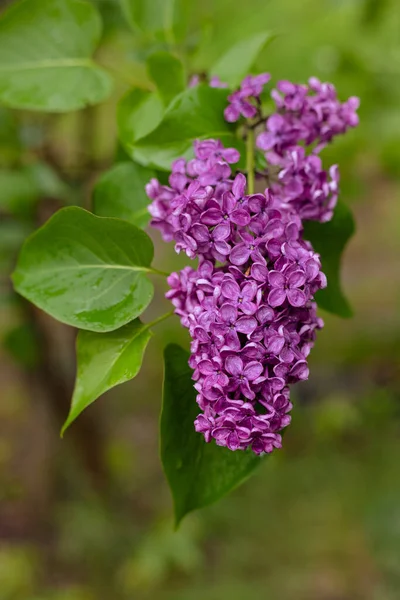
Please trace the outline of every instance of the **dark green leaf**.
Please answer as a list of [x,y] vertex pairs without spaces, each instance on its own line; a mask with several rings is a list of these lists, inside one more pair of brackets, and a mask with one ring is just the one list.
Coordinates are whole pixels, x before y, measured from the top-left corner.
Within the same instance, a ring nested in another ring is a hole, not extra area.
[[250,71],[259,54],[266,44],[272,40],[273,36],[268,32],[262,32],[241,40],[229,49],[217,62],[211,69],[211,74],[216,75],[223,81],[234,87],[238,86],[241,81]]
[[145,186],[153,176],[155,178],[155,172],[140,165],[130,162],[123,162],[116,165],[102,176],[97,183],[94,189],[94,212],[100,216],[117,217],[129,221],[138,227],[143,228],[148,224],[150,217],[147,207],[150,201],[145,192]]
[[108,390],[135,377],[141,368],[144,352],[152,334],[147,326],[138,319],[114,331],[106,333],[98,333],[87,331],[80,331],[77,338],[77,374],[70,412],[62,430],[62,434],[82,411],[92,403],[101,395]]
[[206,85],[200,85],[186,90],[173,100],[158,127],[148,135],[137,141],[133,140],[127,147],[133,158],[142,164],[165,170],[169,170],[173,161],[182,156],[189,157],[192,153],[192,144],[195,139],[202,138],[219,138],[227,146],[234,145],[241,148],[241,142],[233,134],[234,128],[224,120],[223,113],[227,103],[227,90],[210,87]]
[[186,78],[184,68],[182,62],[176,57],[164,50],[151,54],[147,60],[147,66],[149,77],[153,80],[157,87],[159,93],[166,107],[169,105],[173,98],[185,90],[186,86]]
[[22,248],[13,278],[16,291],[52,316],[67,324],[92,331],[104,332],[116,329],[140,315],[151,301],[153,294],[153,285],[144,274],[149,271],[154,252],[151,240],[143,231],[131,224],[117,219],[98,217],[80,208],[68,207],[59,211],[42,227],[28,238]]
[[95,8],[89,3],[79,0],[22,0],[9,8],[2,16],[0,22],[0,101],[11,107],[35,110],[54,111],[69,111],[99,102],[110,94],[112,83],[108,74],[94,63],[91,57],[99,41],[101,33],[101,21]]
[[304,226],[304,235],[305,239],[310,240],[314,248],[321,256],[322,268],[327,277],[328,283],[328,287],[316,293],[316,300],[319,306],[328,311],[343,317],[348,317],[352,316],[352,310],[347,300],[342,291],[340,280],[340,269],[342,254],[345,247],[348,241],[354,233],[355,229],[354,219],[348,207],[342,203],[340,201],[335,209],[333,220],[326,223],[320,223],[312,221],[306,222]]
[[37,366],[39,359],[36,335],[30,323],[23,323],[7,332],[4,338],[3,343],[4,347],[14,359],[26,369],[30,370],[35,368]]
[[163,403],[160,426],[161,444],[161,457],[165,473],[170,486],[174,502],[176,525],[190,511],[203,507],[221,498],[243,482],[263,460],[250,451],[231,451],[226,448],[216,446],[214,442],[206,444],[202,435],[195,432],[193,422],[200,411],[196,401],[196,394],[191,377],[193,372],[188,365],[188,353],[173,343],[165,348],[165,365]]
[[126,94],[119,103],[117,112],[118,134],[121,141],[130,156],[131,154],[130,149],[133,143],[145,136],[155,129],[161,121],[164,111],[162,102],[160,96],[154,92],[148,92],[138,89],[134,89]]

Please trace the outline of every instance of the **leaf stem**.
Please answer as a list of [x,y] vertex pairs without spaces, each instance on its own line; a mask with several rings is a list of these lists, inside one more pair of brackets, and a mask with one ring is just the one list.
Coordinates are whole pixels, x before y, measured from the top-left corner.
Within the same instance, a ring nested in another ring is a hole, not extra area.
[[147,269],[146,269],[149,273],[159,275],[164,277],[168,277],[170,274],[170,273],[151,267]]
[[146,323],[145,326],[146,329],[149,329],[153,327],[163,321],[174,315],[174,310],[171,311],[162,315],[156,319],[150,322],[151,323]]
[[247,190],[248,194],[254,194],[255,184],[254,161],[254,140],[255,136],[254,133],[254,129],[247,129],[246,146],[246,160],[247,182]]

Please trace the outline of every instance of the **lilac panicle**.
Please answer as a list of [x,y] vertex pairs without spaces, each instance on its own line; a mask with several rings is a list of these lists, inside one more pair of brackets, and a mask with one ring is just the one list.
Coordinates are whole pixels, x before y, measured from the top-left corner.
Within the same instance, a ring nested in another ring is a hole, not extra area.
[[[145,188],[153,203],[148,207],[152,217],[151,225],[158,228],[166,241],[174,241],[176,251],[198,259],[198,268],[187,267],[167,277],[170,288],[167,293],[183,326],[189,330],[191,341],[190,360],[200,413],[195,421],[195,428],[205,439],[234,450],[252,449],[256,454],[268,453],[281,446],[281,430],[290,423],[290,385],[308,378],[307,358],[314,344],[316,333],[324,325],[316,312],[315,293],[327,285],[319,256],[303,236],[303,221],[309,218],[323,222],[331,218],[337,200],[339,175],[336,165],[324,172],[318,153],[333,136],[357,124],[358,99],[350,98],[344,105],[338,102],[333,86],[311,78],[307,87],[281,81],[272,93],[278,111],[267,119],[265,132],[260,134],[257,142],[278,174],[263,193],[249,194],[245,175],[231,171],[240,157],[237,149],[224,147],[219,140],[195,141],[193,160],[180,159],[174,162],[168,185],[162,185],[154,178]],[[260,93],[270,77],[264,74],[256,77],[246,77],[238,91],[230,95],[224,118],[232,122],[242,117],[253,119],[260,116]],[[308,155],[304,145],[316,144]]]

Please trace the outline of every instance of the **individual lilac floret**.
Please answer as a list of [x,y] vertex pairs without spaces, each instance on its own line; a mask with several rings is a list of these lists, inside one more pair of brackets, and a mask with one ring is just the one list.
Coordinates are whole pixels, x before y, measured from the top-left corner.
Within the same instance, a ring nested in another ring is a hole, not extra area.
[[256,76],[247,76],[241,83],[240,89],[228,96],[229,105],[224,112],[225,119],[229,122],[235,122],[242,116],[248,119],[254,118],[258,113],[258,106],[261,93],[265,84],[269,82],[270,76],[267,72]]

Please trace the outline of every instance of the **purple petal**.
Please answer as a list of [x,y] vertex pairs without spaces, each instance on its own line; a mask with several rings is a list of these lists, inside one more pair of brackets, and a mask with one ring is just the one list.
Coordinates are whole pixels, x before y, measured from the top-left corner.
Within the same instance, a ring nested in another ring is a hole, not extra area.
[[210,238],[210,234],[208,228],[204,225],[198,224],[196,224],[192,226],[191,232],[194,238],[198,241],[202,243],[206,243],[208,242]]
[[220,311],[220,315],[223,320],[224,321],[228,323],[235,323],[238,315],[236,307],[231,304],[227,303],[225,303],[221,306]]
[[221,210],[219,209],[214,208],[210,208],[203,213],[200,218],[201,222],[207,225],[216,225],[221,222],[223,218],[223,214]]
[[230,262],[235,265],[242,265],[246,263],[250,256],[251,251],[245,243],[241,244],[235,245],[230,254]]
[[221,255],[226,256],[230,254],[231,248],[227,242],[223,241],[215,241],[214,246],[215,250]]
[[221,286],[221,290],[224,297],[234,301],[237,300],[240,294],[240,288],[238,284],[235,280],[231,279],[226,279],[222,282]]
[[228,330],[228,331],[225,336],[225,338],[226,346],[230,349],[234,351],[239,351],[241,346],[237,332],[233,330]]
[[264,264],[260,263],[254,263],[251,268],[251,276],[257,281],[264,283],[268,280],[268,270],[266,266]]
[[256,328],[257,326],[257,322],[255,318],[250,316],[243,316],[238,319],[236,325],[236,330],[241,333],[243,333],[247,335],[251,334]]
[[215,372],[215,369],[213,365],[210,360],[204,360],[199,362],[198,367],[200,373],[207,376]]
[[309,370],[306,361],[298,361],[292,368],[290,371],[290,376],[295,378],[299,380],[305,380],[308,378],[309,374]]
[[234,376],[238,376],[242,373],[243,369],[243,363],[240,357],[236,356],[228,356],[225,361],[225,367],[228,372],[232,375]]
[[250,361],[245,367],[243,373],[250,381],[252,381],[256,379],[261,375],[263,371],[263,367],[262,364],[256,361]]
[[245,299],[239,304],[241,311],[247,315],[254,315],[257,309],[257,304],[249,301]]
[[305,305],[307,301],[307,300],[306,296],[304,292],[296,288],[292,289],[287,290],[287,297],[290,304],[294,307],[301,307]]
[[285,282],[285,278],[283,274],[281,272],[272,270],[274,271],[270,271],[268,279],[271,286],[275,288],[284,288]]
[[247,184],[246,177],[241,173],[240,173],[236,175],[236,176],[233,183],[232,190],[233,193],[236,198],[240,198],[243,197],[245,189]]
[[216,241],[220,241],[225,240],[230,236],[231,230],[230,225],[227,223],[222,223],[218,225],[217,225],[213,231],[212,234],[212,238]]
[[298,288],[304,285],[306,278],[304,271],[298,270],[290,274],[287,281],[290,288]]
[[266,345],[267,351],[272,354],[276,356],[280,354],[284,346],[285,342],[285,340],[283,336],[276,335],[271,337]]
[[283,304],[286,298],[286,291],[282,289],[276,288],[269,293],[268,298],[268,302],[270,306],[274,308]]
[[250,216],[248,212],[246,210],[242,209],[237,209],[233,211],[232,212],[230,216],[232,222],[242,227],[245,227],[250,221]]

